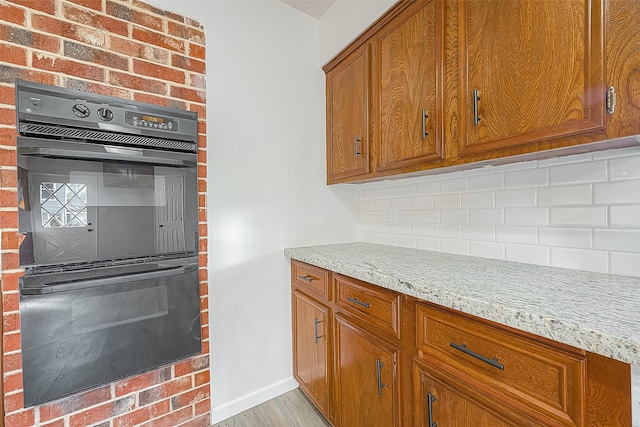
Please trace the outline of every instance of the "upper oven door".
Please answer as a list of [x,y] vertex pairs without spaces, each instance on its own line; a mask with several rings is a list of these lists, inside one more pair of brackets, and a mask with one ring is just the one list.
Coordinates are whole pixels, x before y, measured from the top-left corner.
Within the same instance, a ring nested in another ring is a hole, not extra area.
[[20,257],[21,266],[43,266],[134,258],[159,255],[193,253],[197,251],[198,232],[197,167],[195,154],[25,137],[18,137],[18,184],[19,230],[21,234]]

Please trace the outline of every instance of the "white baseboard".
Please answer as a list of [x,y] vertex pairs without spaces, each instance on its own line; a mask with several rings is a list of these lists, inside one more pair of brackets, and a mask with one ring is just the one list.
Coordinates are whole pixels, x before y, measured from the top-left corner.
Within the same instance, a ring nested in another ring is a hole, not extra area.
[[253,407],[272,399],[296,388],[299,386],[292,376],[283,380],[277,382],[228,402],[212,408],[211,417],[211,423],[216,424]]

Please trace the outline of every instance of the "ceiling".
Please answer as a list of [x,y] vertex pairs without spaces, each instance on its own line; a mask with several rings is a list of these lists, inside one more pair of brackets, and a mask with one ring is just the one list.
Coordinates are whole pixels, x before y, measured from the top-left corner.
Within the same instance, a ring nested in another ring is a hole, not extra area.
[[279,0],[292,7],[301,11],[306,14],[311,16],[319,20],[323,15],[336,0]]

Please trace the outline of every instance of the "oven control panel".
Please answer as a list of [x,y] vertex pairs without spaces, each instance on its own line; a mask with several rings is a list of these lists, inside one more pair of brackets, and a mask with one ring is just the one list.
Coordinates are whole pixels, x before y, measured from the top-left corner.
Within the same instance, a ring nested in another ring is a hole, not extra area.
[[125,122],[134,127],[145,128],[177,132],[178,130],[178,122],[176,119],[144,113],[127,111],[125,114]]

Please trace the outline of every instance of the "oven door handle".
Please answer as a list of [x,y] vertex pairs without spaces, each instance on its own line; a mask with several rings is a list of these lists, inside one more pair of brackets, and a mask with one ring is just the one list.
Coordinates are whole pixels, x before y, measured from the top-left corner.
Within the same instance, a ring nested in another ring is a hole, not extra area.
[[57,148],[43,147],[28,147],[18,149],[18,154],[31,156],[60,158],[102,160],[108,160],[123,161],[139,163],[150,163],[158,165],[164,165],[184,167],[195,167],[198,162],[177,158],[169,158],[139,155],[132,155],[94,151],[86,151]]
[[188,265],[176,268],[166,269],[134,274],[129,274],[121,276],[115,276],[103,278],[69,282],[47,285],[36,287],[23,287],[20,291],[22,295],[40,295],[78,290],[83,289],[120,284],[136,281],[154,279],[184,274],[198,269],[198,265]]

